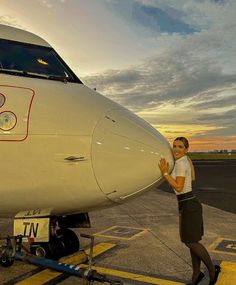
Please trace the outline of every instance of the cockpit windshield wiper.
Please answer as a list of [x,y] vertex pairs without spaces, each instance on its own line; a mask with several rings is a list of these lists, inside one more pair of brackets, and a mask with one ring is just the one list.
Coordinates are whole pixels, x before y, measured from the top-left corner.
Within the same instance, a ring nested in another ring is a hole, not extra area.
[[27,75],[31,76],[35,76],[47,79],[56,80],[64,82],[66,82],[69,80],[66,77],[54,75],[50,75],[38,73],[30,72],[26,72]]
[[0,72],[3,73],[11,74],[16,75],[20,75],[33,76],[37,77],[48,78],[48,76],[43,74],[33,73],[34,72],[29,72],[22,70],[12,69],[0,68]]
[[49,75],[48,78],[49,79],[61,81],[65,83],[69,82],[68,81],[68,78],[66,77],[53,75]]
[[68,78],[62,76],[50,75],[38,73],[33,72],[29,72],[22,70],[10,69],[0,68],[0,73],[8,73],[6,74],[25,76],[41,78],[53,80],[57,80],[66,83],[68,82]]
[[3,73],[13,74],[17,74],[21,75],[25,74],[25,72],[21,70],[12,69],[0,68],[0,72]]

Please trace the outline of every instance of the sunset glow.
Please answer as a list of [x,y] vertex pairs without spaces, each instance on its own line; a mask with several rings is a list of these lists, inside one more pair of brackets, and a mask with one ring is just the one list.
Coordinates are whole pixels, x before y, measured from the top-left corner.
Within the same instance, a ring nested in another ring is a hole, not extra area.
[[[39,0],[29,1],[1,0],[0,23],[22,28],[37,34],[50,43],[86,85],[129,109],[150,123],[171,142],[177,136],[185,136],[191,140],[191,151],[205,151],[217,149],[236,149],[236,59],[235,55],[236,45],[236,20],[235,16],[236,4],[235,0],[219,1],[215,0],[207,1],[183,0],[179,1],[165,0],[129,0],[125,1],[109,0]],[[42,59],[37,59],[43,64],[48,64]]]

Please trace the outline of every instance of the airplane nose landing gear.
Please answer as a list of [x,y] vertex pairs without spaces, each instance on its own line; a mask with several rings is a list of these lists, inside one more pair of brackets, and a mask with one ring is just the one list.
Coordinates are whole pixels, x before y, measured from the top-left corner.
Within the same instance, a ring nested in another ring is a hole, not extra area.
[[55,260],[67,255],[69,255],[78,251],[80,247],[80,243],[78,238],[76,234],[71,230],[66,228],[62,229],[57,229],[55,233],[57,233],[55,235],[51,235],[49,241],[50,242],[35,243],[31,243],[30,248],[30,252],[35,255],[41,257],[49,258]]

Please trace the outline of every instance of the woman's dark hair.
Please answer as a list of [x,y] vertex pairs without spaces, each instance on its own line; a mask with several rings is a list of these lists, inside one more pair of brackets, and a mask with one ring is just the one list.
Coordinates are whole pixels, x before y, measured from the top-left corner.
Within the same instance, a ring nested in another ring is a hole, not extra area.
[[189,144],[188,140],[184,137],[178,137],[173,141],[178,141],[176,140],[183,142],[183,143],[185,147],[185,148],[189,148]]

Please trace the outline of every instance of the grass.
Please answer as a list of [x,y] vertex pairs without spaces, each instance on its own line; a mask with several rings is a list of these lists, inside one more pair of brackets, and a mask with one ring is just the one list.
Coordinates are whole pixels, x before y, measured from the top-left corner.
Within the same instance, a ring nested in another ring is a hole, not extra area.
[[236,153],[234,153],[230,155],[226,153],[188,153],[189,157],[193,160],[236,160]]

